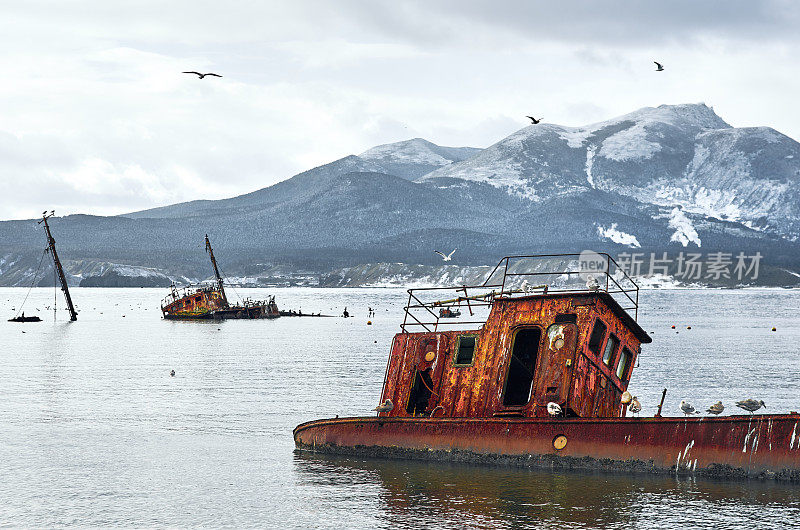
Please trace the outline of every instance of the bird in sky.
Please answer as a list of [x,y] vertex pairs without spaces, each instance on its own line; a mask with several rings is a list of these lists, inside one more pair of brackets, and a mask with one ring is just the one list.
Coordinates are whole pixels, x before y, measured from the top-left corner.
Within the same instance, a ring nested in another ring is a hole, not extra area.
[[549,402],[547,405],[547,412],[552,416],[558,416],[562,414],[562,409],[559,404],[553,402]]
[[724,408],[725,408],[720,400],[718,402],[710,406],[707,410],[707,412],[712,413],[710,414],[718,415],[723,412]]
[[195,71],[186,71],[181,73],[190,74],[194,74],[200,77],[198,79],[202,79],[207,76],[213,76],[222,78],[223,76],[213,73],[202,73]]
[[452,256],[457,249],[456,247],[449,255],[445,255],[445,254],[437,250],[433,251],[436,253],[440,255],[445,262],[451,261],[452,257]]
[[700,413],[696,411],[694,406],[684,400],[682,400],[680,404],[680,408],[684,413],[687,416],[691,414]]
[[736,402],[736,406],[745,410],[753,414],[757,410],[763,407],[766,408],[766,406],[763,400],[748,399]]
[[531,116],[525,116],[528,118],[532,121],[532,124],[538,124],[543,119],[537,119]]
[[652,61],[656,64],[657,67],[656,71],[664,71],[663,65],[658,62],[654,61]]
[[629,405],[629,409],[631,413],[636,414],[637,414],[642,411],[642,406],[637,397],[633,396]]
[[373,410],[379,412],[390,412],[395,407],[390,399],[386,399],[382,404],[374,408]]

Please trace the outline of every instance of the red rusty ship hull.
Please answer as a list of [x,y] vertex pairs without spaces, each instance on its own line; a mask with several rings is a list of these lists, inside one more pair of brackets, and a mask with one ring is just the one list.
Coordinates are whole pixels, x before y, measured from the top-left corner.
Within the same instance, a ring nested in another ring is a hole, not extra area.
[[[312,421],[297,426],[294,431],[295,447],[304,451],[390,457],[486,462],[552,468],[687,474],[735,478],[769,478],[800,483],[800,414],[722,417],[656,418],[518,418],[342,418]],[[566,443],[559,451],[556,440],[565,437]]]

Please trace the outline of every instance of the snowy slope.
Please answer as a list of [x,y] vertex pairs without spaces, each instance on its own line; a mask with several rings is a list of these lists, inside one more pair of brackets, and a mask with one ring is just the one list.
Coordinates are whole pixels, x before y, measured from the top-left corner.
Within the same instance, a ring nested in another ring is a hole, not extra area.
[[412,180],[422,176],[436,169],[470,158],[480,151],[480,149],[468,147],[449,147],[439,146],[421,138],[416,138],[406,141],[376,146],[358,155],[359,159],[378,164],[386,173]]
[[458,185],[458,181],[488,184],[506,191],[512,196],[538,202],[566,194],[583,193],[593,188],[632,198],[643,203],[673,208],[707,217],[740,223],[796,241],[800,229],[800,143],[770,128],[733,128],[702,103],[646,108],[609,120],[583,127],[567,127],[550,124],[531,125],[511,135],[467,160],[449,165],[423,176],[420,181],[438,187]]

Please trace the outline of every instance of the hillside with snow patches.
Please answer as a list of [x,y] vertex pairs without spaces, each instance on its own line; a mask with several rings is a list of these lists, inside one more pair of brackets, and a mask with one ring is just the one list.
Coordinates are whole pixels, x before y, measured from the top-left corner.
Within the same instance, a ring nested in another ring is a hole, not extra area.
[[[112,217],[76,215],[51,220],[63,259],[74,264],[76,278],[104,285],[129,269],[170,278],[203,278],[209,273],[201,238],[209,233],[226,274],[243,278],[272,278],[287,271],[335,278],[338,285],[381,284],[388,269],[364,265],[381,263],[406,264],[411,268],[392,268],[391,277],[407,279],[422,274],[428,282],[441,273],[437,268],[423,274],[412,265],[441,266],[433,250],[456,251],[454,265],[475,268],[495,262],[500,255],[593,250],[611,252],[730,252],[763,253],[765,266],[781,273],[770,280],[775,285],[796,285],[800,259],[800,143],[768,127],[733,128],[704,103],[643,108],[620,117],[576,128],[544,123],[524,127],[487,148],[443,147],[419,138],[383,145],[322,165],[260,190],[223,200],[198,200]],[[43,238],[34,221],[0,221],[0,285],[23,285],[40,257]],[[84,274],[95,270],[107,278],[89,281]]]
[[[449,165],[425,175],[420,181],[452,187],[452,179],[488,184],[534,202],[595,189],[619,195],[669,210],[667,217],[673,225],[688,228],[676,238],[681,241],[695,241],[686,214],[733,222],[796,241],[800,228],[800,143],[768,127],[733,128],[702,103],[644,108],[617,118],[582,127],[568,127],[544,123],[529,126],[496,143],[468,160]],[[675,214],[674,207],[685,213]]]

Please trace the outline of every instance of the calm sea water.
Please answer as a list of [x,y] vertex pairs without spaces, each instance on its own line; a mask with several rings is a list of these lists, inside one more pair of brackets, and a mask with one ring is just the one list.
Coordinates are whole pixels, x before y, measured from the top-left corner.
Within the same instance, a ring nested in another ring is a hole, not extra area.
[[[58,322],[52,319],[53,289],[34,289],[25,307],[27,314],[38,313],[46,321],[33,324],[7,323],[24,297],[26,289],[0,289],[0,525],[29,527],[90,526],[162,527],[479,528],[782,528],[800,525],[800,487],[754,482],[715,482],[664,477],[560,473],[474,466],[298,455],[293,452],[292,428],[298,423],[320,417],[368,414],[379,398],[390,341],[400,323],[405,292],[401,289],[311,289],[237,290],[240,296],[275,294],[281,307],[339,315],[345,306],[355,318],[284,318],[273,321],[173,322],[161,320],[158,308],[163,289],[85,289],[72,290],[81,317],[68,324],[60,297]],[[752,290],[744,291],[643,291],[640,321],[655,341],[646,346],[630,388],[652,415],[664,386],[669,389],[664,413],[676,415],[681,398],[704,407],[720,399],[733,410],[732,401],[749,397],[764,399],[771,413],[800,409],[800,291]],[[366,326],[368,305],[378,310],[372,326]]]

